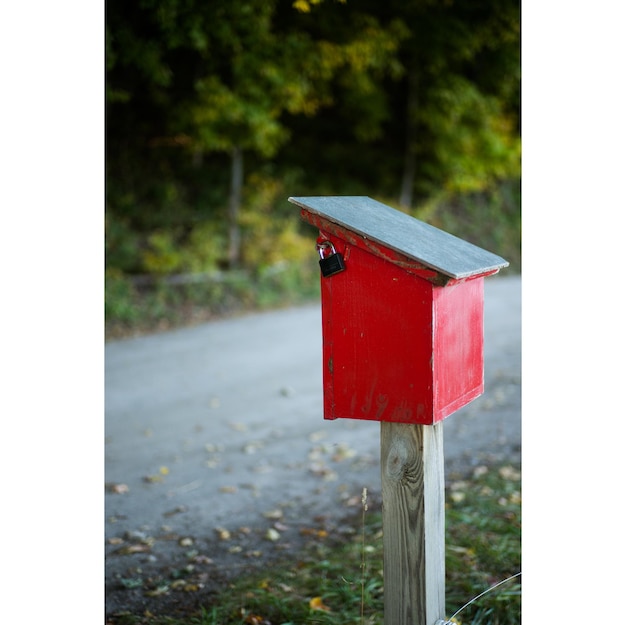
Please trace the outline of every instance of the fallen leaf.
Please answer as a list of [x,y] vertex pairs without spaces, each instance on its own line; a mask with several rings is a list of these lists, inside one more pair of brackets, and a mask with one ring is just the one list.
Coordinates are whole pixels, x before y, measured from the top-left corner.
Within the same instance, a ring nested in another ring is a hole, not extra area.
[[179,540],[179,545],[184,547],[188,547],[193,545],[194,544],[194,540],[192,538],[188,537],[184,537]]
[[224,486],[219,489],[221,493],[224,493],[233,494],[237,492],[237,487],[235,486]]
[[280,509],[274,509],[276,510],[271,510],[264,513],[263,514],[264,517],[270,519],[275,519],[273,520],[281,519],[283,516],[283,511]]
[[109,484],[105,485],[105,487],[109,492],[119,494],[124,494],[129,492],[129,487],[125,484],[120,484],[122,483],[118,484]]
[[505,466],[501,468],[500,467],[499,472],[500,476],[504,479],[514,481],[519,481],[521,478],[521,473],[515,469],[511,466]]
[[454,491],[465,490],[469,487],[469,483],[467,481],[461,480],[460,481],[456,481],[451,483],[450,486],[450,490],[454,492]]
[[321,610],[330,612],[331,611],[329,607],[324,604],[321,597],[315,597],[311,599],[309,603],[309,607],[313,610]]
[[309,471],[314,474],[322,476],[331,470],[324,464],[320,462],[314,462],[309,465]]
[[266,533],[265,536],[266,539],[274,542],[280,539],[280,533],[276,530],[272,528],[269,528]]
[[352,449],[346,443],[340,443],[335,453],[332,458],[333,461],[338,462],[355,457],[357,454],[356,450]]
[[163,479],[161,475],[150,475],[148,476],[144,476],[143,480],[146,482],[150,483],[154,483],[163,482]]
[[129,589],[142,587],[144,581],[140,578],[120,578],[120,583],[123,587]]
[[219,527],[214,529],[217,533],[220,540],[225,540],[223,541],[229,540],[231,539],[231,535],[230,531],[224,528]]
[[243,446],[242,451],[247,454],[252,454],[264,447],[264,443],[261,441],[253,441]]
[[145,593],[146,596],[150,597],[154,597],[159,596],[165,594],[169,591],[169,586],[167,585],[163,585]]
[[474,469],[473,474],[474,479],[477,479],[487,474],[488,472],[488,467],[483,465],[480,465]]
[[220,400],[219,397],[214,396],[210,398],[209,405],[210,408],[213,409],[219,408],[220,404]]
[[320,538],[324,538],[328,537],[328,532],[325,530],[321,530],[310,528],[302,528],[299,533],[304,536],[312,536]]
[[108,540],[109,544],[114,545],[119,545],[124,543],[124,540],[121,538],[117,537],[113,537]]
[[128,545],[121,548],[115,551],[116,554],[121,555],[128,555],[136,553],[141,553],[150,551],[151,547],[150,545],[142,544],[134,544],[132,545]]
[[176,580],[172,582],[170,587],[173,589],[176,589],[184,587],[187,582],[184,580]]
[[125,532],[124,536],[126,540],[130,540],[142,542],[148,542],[152,539],[143,531],[139,530],[129,530]]
[[161,466],[159,470],[160,474],[164,475],[168,475],[169,474],[169,470],[168,467],[164,466]]

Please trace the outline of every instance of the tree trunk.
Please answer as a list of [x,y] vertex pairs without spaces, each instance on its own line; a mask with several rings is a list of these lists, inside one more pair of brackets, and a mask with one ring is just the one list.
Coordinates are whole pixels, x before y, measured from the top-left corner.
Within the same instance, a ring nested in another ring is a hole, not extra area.
[[400,206],[407,209],[411,207],[413,197],[413,193],[416,171],[417,117],[418,101],[418,81],[416,72],[414,71],[409,74],[407,87],[408,91],[407,96],[406,121],[406,139],[403,172],[399,202]]
[[241,236],[239,224],[239,219],[243,182],[243,154],[241,148],[237,146],[232,151],[231,185],[228,212],[228,237],[229,241],[228,254],[228,265],[230,269],[234,269],[239,265],[241,257]]

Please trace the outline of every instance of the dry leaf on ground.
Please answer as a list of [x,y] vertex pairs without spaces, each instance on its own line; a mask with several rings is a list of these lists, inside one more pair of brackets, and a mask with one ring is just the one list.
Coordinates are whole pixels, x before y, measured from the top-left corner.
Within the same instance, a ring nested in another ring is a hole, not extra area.
[[312,610],[314,610],[331,611],[329,607],[324,604],[322,598],[320,597],[314,597],[309,601],[309,605]]

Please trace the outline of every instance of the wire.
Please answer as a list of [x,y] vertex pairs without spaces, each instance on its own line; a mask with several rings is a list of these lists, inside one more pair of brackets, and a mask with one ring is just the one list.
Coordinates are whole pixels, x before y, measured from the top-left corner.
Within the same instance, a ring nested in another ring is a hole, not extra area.
[[481,597],[503,584],[521,575],[521,571],[497,583],[481,593],[472,599],[455,612],[450,619],[445,621],[439,620],[436,625],[453,625],[452,621],[460,612],[473,603]]

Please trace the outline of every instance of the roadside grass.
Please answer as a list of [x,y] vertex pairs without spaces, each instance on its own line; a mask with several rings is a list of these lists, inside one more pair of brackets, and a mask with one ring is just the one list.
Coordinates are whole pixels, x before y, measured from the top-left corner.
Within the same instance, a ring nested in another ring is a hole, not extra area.
[[225,272],[202,276],[190,276],[196,279],[187,283],[170,283],[165,276],[146,285],[137,285],[132,278],[114,269],[107,271],[105,275],[105,332],[107,340],[111,340],[164,331],[243,313],[297,305],[316,300],[319,296],[319,270],[315,263],[295,263],[288,265],[276,265],[255,273],[247,271]]
[[[108,625],[292,625],[306,623],[325,625],[377,625],[383,623],[382,523],[381,512],[364,508],[353,520],[354,532],[349,540],[335,541],[332,536],[323,537],[303,553],[293,554],[293,558],[233,581],[199,611],[181,618],[164,614],[122,615],[109,619]],[[446,487],[446,618],[450,618],[463,606],[492,586],[521,571],[521,475],[519,466],[479,466],[467,477],[450,481]],[[460,612],[453,622],[464,625],[518,625],[521,621],[521,577],[519,576],[485,594]]]
[[107,271],[105,277],[105,333],[108,340],[163,331],[252,311],[259,311],[300,304],[316,300],[319,296],[319,270],[316,263],[277,264],[254,273],[249,271],[224,272],[190,277],[195,278],[187,283],[172,283],[165,277],[155,279],[146,285],[139,285],[130,277],[114,269]]

